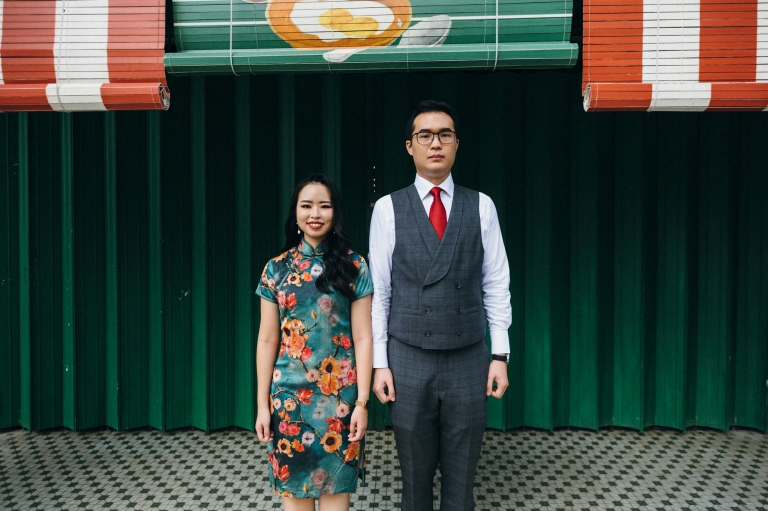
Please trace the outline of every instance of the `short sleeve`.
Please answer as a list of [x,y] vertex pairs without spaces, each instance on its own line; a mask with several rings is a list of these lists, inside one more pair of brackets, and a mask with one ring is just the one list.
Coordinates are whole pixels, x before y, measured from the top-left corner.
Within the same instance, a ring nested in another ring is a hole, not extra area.
[[352,260],[358,268],[358,275],[354,282],[355,300],[373,294],[373,286],[368,266],[364,258],[358,254],[354,253],[352,255]]
[[262,273],[260,281],[255,292],[255,294],[266,300],[274,303],[278,303],[275,296],[276,290],[275,276],[276,264],[274,260],[270,260],[266,265]]

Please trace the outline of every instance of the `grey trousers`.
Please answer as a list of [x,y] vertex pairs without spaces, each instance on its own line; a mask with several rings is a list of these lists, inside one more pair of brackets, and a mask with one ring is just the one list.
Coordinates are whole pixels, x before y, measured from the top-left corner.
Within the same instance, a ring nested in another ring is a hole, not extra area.
[[389,366],[392,371],[397,400],[390,405],[390,413],[403,480],[402,511],[433,511],[433,478],[439,464],[441,475],[441,511],[467,511],[474,510],[473,485],[486,425],[486,386],[489,364],[489,354],[484,340],[464,348],[449,350],[426,350],[390,338],[388,345]]

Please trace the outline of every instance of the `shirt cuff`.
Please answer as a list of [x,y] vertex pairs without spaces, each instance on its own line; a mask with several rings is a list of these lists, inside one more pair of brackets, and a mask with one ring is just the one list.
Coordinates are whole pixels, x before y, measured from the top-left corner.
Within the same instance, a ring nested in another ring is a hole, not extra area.
[[509,354],[510,350],[509,335],[507,330],[490,330],[491,348],[491,354]]
[[373,368],[388,368],[387,344],[387,340],[382,342],[378,342],[373,345]]

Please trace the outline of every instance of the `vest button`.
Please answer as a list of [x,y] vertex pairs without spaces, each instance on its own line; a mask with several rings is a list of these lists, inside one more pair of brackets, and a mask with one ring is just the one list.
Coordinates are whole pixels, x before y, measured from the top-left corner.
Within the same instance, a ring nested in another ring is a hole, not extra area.
[[424,286],[423,287],[424,290],[429,290],[431,286],[430,285],[426,285]]
[[458,331],[457,334],[457,336],[461,336],[461,331]]
[[458,314],[461,314],[462,312],[462,308],[458,308],[457,310]]
[[455,287],[457,288],[455,289],[459,289],[461,288],[461,284],[459,283],[457,283]]
[[430,337],[431,333],[432,332],[426,331],[428,332],[424,332],[424,336],[426,337]]
[[426,308],[424,312],[428,314],[431,313],[431,308]]

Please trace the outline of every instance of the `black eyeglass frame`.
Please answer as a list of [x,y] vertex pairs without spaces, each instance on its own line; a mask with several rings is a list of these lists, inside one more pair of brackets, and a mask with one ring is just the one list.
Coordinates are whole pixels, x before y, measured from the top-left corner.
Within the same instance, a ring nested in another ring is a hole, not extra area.
[[439,136],[444,133],[449,133],[453,134],[454,140],[450,142],[445,142],[440,139],[440,143],[448,145],[455,143],[457,139],[458,140],[456,131],[452,130],[443,130],[438,132],[424,131],[420,131],[415,133],[410,136],[412,141],[413,137],[422,134],[426,134],[428,133],[432,135],[432,137],[428,143],[420,143],[417,137],[417,143],[420,145],[431,145],[434,141],[435,136]]

